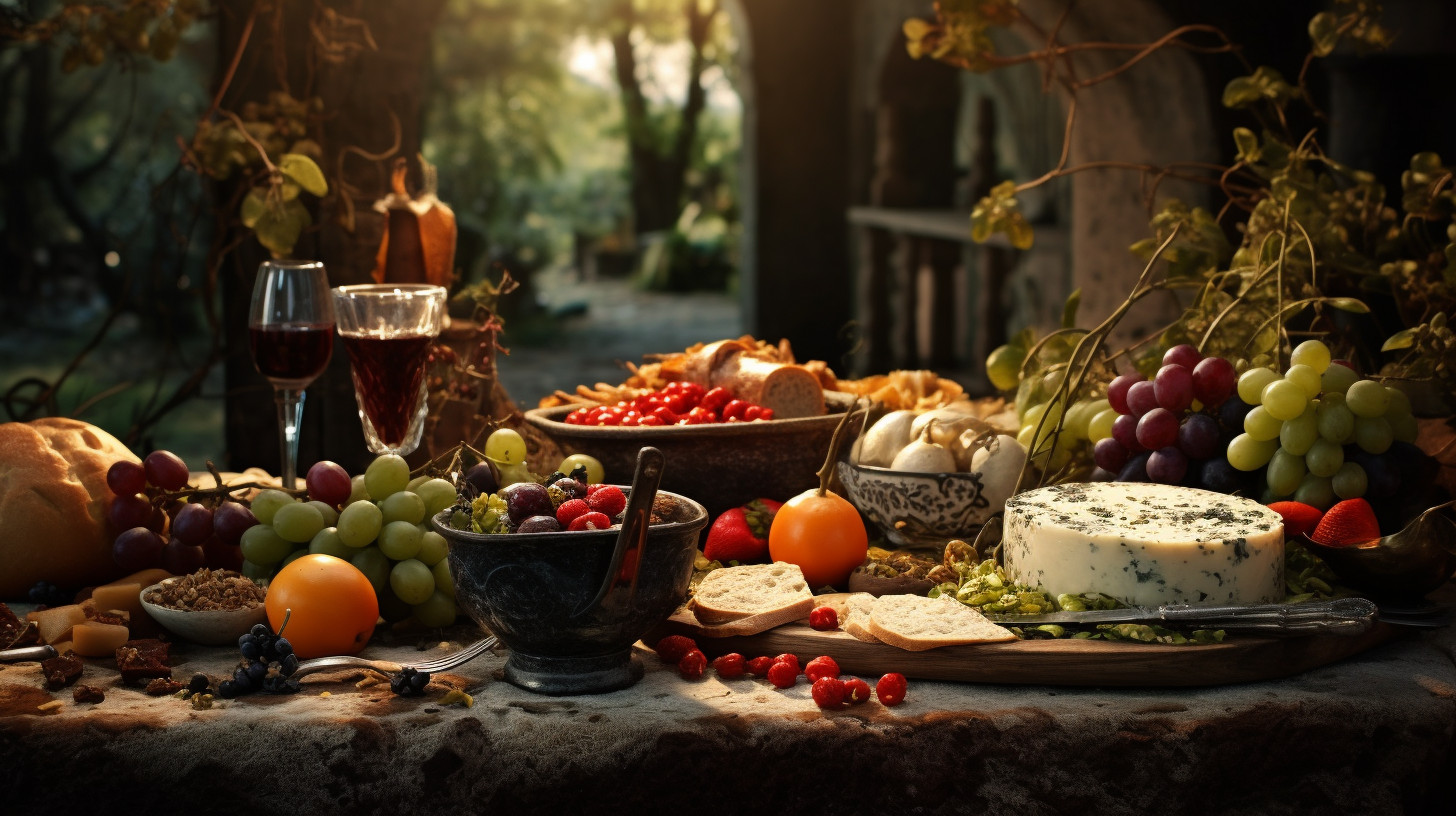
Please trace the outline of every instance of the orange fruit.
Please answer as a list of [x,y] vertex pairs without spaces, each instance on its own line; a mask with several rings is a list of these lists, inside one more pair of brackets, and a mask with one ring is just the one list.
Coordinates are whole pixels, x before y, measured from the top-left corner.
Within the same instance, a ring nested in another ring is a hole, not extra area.
[[368,578],[349,562],[330,555],[310,554],[301,557],[281,569],[269,585],[265,599],[265,606],[270,626],[288,639],[299,659],[358,653],[372,636],[379,614],[378,602]]
[[859,513],[850,502],[831,491],[812,489],[790,499],[776,513],[769,531],[769,551],[771,559],[799,565],[811,589],[829,585],[843,587],[852,571],[863,563],[867,553],[868,537]]

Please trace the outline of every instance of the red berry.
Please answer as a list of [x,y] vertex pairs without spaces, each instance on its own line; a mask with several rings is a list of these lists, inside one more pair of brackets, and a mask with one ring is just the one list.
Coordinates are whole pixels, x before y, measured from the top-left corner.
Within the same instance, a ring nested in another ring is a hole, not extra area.
[[761,418],[762,408],[754,404],[750,404],[743,410],[742,419],[745,421],[754,421]]
[[722,679],[731,679],[743,676],[746,670],[744,657],[738,653],[729,653],[715,658],[712,662],[713,668]]
[[907,689],[907,680],[903,674],[891,672],[885,675],[878,681],[875,691],[881,703],[886,706],[894,706],[903,702],[905,698]]
[[584,499],[571,499],[562,503],[557,509],[556,518],[561,525],[568,528],[574,520],[592,511]]
[[571,531],[594,530],[602,530],[610,528],[612,524],[611,520],[601,512],[587,512],[573,519],[566,528]]
[[750,403],[739,399],[735,399],[728,402],[724,407],[721,413],[722,420],[727,420],[736,418],[741,420]]
[[868,683],[864,680],[860,678],[851,678],[848,680],[844,681],[846,693],[846,701],[852,704],[858,704],[866,701],[872,696],[872,691]]
[[722,408],[733,399],[731,392],[721,387],[715,387],[706,392],[699,403],[699,406],[716,413],[721,413]]
[[591,509],[605,515],[609,518],[614,518],[626,508],[626,498],[621,489],[613,485],[607,485],[595,491],[589,492],[586,500]]
[[697,644],[693,639],[680,635],[670,635],[659,640],[655,647],[659,657],[664,663],[676,664],[691,650],[697,649]]
[[786,689],[794,686],[797,681],[798,671],[795,665],[782,661],[778,661],[768,668],[767,675],[768,680],[777,688]]
[[678,670],[682,677],[689,680],[696,680],[703,677],[707,664],[706,656],[699,650],[695,648],[687,652],[678,663]]
[[774,662],[772,658],[765,656],[760,656],[747,661],[747,669],[750,674],[754,676],[765,676]]
[[834,677],[821,677],[813,682],[811,689],[812,698],[818,707],[826,709],[839,707],[844,704],[846,697],[846,687],[844,682]]
[[797,656],[790,653],[785,653],[775,656],[773,659],[775,663],[784,662],[790,664],[795,672],[798,673],[800,669],[800,664]]
[[803,672],[810,682],[816,682],[820,679],[826,677],[838,678],[840,671],[838,664],[831,656],[820,656],[811,660],[804,668]]
[[839,628],[838,615],[832,607],[821,606],[812,610],[809,617],[810,628],[821,631],[831,631]]

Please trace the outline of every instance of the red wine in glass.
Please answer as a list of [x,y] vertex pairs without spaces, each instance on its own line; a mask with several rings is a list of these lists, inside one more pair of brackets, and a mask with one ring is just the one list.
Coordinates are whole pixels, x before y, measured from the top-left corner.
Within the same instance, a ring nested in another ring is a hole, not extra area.
[[254,361],[258,371],[274,383],[300,383],[304,386],[316,379],[325,369],[331,357],[333,342],[333,324],[303,323],[294,324],[284,323],[249,327],[250,343]]
[[349,356],[360,405],[380,440],[391,448],[401,447],[409,436],[415,415],[420,409],[428,352],[435,338],[430,335],[357,335],[350,333],[341,336]]

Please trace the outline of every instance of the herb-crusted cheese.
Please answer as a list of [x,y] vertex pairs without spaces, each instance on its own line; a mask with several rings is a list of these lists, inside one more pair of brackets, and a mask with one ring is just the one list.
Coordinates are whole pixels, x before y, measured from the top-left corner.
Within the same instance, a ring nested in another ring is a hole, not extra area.
[[1154,606],[1173,603],[1274,603],[1284,598],[1284,547],[1281,516],[1252,500],[1207,491],[1160,484],[1101,482],[1057,485],[1024,492],[1006,501],[1003,548],[1005,568],[1012,581],[1041,587],[1050,594],[1100,592],[1132,605]]

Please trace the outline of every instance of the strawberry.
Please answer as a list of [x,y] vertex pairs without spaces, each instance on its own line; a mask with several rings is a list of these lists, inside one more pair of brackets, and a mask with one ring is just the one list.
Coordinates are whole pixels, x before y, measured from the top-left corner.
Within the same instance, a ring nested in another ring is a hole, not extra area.
[[1361,497],[1339,502],[1326,512],[1310,537],[1315,542],[1332,547],[1346,547],[1381,538],[1378,521],[1369,503]]
[[768,534],[774,516],[783,503],[760,497],[740,507],[730,509],[722,513],[712,524],[704,546],[704,554],[707,559],[723,562],[736,561],[740,563],[750,563],[765,560],[768,550]]
[[1283,517],[1284,527],[1284,536],[1286,540],[1307,535],[1316,528],[1324,514],[1318,508],[1296,501],[1281,501],[1272,503],[1268,507]]
[[603,514],[610,519],[615,519],[626,507],[626,498],[621,489],[613,485],[605,485],[593,491],[589,490],[586,501],[592,510]]

